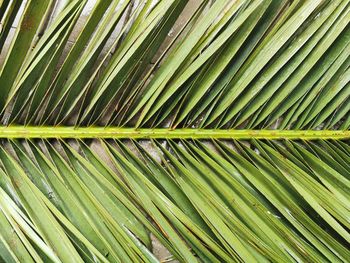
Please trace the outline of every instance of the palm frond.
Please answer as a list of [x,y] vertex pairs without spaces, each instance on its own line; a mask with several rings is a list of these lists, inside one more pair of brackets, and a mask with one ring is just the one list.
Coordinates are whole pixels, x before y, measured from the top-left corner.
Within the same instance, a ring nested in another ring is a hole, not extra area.
[[[0,0],[0,262],[166,262],[174,260],[190,262],[347,262],[350,257],[350,208],[349,204],[350,172],[350,78],[350,0],[219,0],[215,1],[171,0]],[[162,246],[169,256],[158,256],[155,246]]]

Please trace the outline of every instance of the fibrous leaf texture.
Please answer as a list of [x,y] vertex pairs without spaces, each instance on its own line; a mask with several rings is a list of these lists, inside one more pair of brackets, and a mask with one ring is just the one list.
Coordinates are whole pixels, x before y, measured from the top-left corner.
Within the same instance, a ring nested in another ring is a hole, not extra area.
[[350,0],[90,0],[0,0],[0,262],[348,262],[350,258],[350,71]]

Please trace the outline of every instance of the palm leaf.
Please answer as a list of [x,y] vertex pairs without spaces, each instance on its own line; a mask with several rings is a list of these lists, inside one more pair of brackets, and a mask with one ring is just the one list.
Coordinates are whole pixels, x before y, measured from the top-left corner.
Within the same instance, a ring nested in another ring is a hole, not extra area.
[[127,0],[101,0],[43,1],[0,0],[0,141],[0,262],[165,262],[175,260],[182,262],[344,262],[349,261],[350,227],[349,191],[350,187],[350,88],[349,84],[350,40],[350,2],[341,0],[281,0],[194,1],[172,0],[139,1]]

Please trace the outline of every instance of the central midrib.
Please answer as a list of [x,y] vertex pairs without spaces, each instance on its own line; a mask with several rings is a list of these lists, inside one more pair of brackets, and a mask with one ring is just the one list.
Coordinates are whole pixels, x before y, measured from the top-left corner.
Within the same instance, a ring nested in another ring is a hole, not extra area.
[[186,139],[273,139],[287,139],[291,140],[296,139],[308,140],[327,139],[350,139],[350,130],[260,130],[248,130],[226,129],[206,129],[184,128],[175,129],[159,128],[143,128],[105,127],[83,127],[61,126],[4,126],[0,128],[0,138],[6,138],[10,139],[19,138],[75,138],[79,139],[94,138],[106,138],[123,139],[127,138],[134,139]]

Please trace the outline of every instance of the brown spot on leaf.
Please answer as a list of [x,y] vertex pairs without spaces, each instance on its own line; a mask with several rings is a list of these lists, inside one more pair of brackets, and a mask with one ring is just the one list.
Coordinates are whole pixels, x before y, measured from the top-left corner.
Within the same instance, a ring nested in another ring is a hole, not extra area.
[[20,188],[22,184],[22,181],[17,179],[18,178],[15,179],[14,177],[12,180],[13,184],[16,188]]
[[21,30],[26,31],[30,31],[34,26],[34,21],[33,17],[29,16],[24,18],[21,24]]

